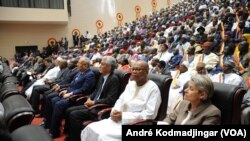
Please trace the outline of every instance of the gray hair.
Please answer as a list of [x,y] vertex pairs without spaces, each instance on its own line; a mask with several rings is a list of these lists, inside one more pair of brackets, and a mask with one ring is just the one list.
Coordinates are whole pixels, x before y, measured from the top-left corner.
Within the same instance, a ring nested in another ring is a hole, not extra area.
[[116,59],[114,57],[110,56],[105,56],[102,58],[102,62],[103,60],[107,65],[111,66],[111,71],[114,71],[115,70],[117,66]]
[[62,62],[67,61],[61,57],[57,57],[57,59],[55,60]]
[[202,100],[205,101],[207,101],[211,99],[214,93],[214,87],[212,82],[210,78],[207,75],[203,75],[198,74],[191,76],[191,81],[193,81],[196,87],[200,92],[204,92],[207,93],[208,96],[207,99]]
[[89,67],[90,65],[90,59],[86,57],[81,57],[80,60],[83,60],[85,64]]

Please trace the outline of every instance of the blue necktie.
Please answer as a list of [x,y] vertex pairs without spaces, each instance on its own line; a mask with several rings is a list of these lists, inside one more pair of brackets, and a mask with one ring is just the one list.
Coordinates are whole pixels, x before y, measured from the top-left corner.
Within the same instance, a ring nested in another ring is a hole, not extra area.
[[78,80],[81,73],[78,73],[75,79],[76,80]]

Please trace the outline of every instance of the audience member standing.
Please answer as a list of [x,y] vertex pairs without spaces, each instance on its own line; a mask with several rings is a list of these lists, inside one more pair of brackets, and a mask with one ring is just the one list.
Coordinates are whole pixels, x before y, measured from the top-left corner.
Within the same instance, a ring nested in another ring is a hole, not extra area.
[[77,47],[79,42],[79,36],[77,32],[74,32],[73,39],[73,43],[74,47]]

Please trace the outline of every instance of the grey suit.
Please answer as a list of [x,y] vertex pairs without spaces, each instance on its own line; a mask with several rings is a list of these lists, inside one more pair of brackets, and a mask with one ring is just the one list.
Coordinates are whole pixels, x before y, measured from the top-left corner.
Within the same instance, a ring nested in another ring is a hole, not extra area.
[[[190,119],[185,123],[188,125],[217,125],[221,123],[221,114],[220,110],[216,107],[209,101],[209,102],[204,103],[198,107],[198,108],[193,111],[192,112]],[[164,121],[170,124],[180,125],[185,118],[186,118],[188,114],[189,108],[191,105],[189,101],[183,100],[180,104],[179,108],[168,116],[168,117],[164,119]]]

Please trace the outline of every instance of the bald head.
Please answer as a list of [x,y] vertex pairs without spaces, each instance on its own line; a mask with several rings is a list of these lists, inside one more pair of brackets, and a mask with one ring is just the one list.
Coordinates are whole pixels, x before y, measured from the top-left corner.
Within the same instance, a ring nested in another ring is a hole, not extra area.
[[149,67],[147,62],[141,60],[139,61],[138,61],[134,64],[138,64],[141,68],[145,70],[149,70]]
[[199,62],[198,64],[197,62],[196,70],[198,74],[206,74],[206,67],[205,69],[206,65],[206,64]]

